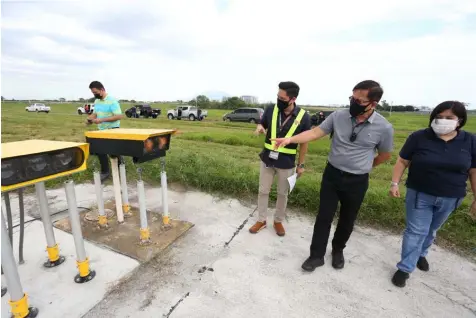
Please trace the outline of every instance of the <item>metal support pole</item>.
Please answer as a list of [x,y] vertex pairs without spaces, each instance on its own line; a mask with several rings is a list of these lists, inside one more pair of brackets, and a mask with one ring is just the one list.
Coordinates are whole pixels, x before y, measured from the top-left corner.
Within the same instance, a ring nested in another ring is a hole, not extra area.
[[137,169],[138,175],[137,188],[139,205],[140,217],[140,243],[145,244],[150,243],[150,233],[148,225],[145,194],[144,183],[141,175],[142,171],[141,167]]
[[163,216],[163,224],[165,225],[169,225],[169,220],[168,201],[167,182],[167,178],[165,168],[165,158],[161,156],[161,180],[162,196]]
[[129,217],[133,215],[132,214],[130,210],[130,206],[129,204],[127,187],[126,170],[125,163],[122,159],[119,166],[119,167],[122,198],[122,204],[124,215],[125,217]]
[[28,297],[23,291],[15,259],[13,253],[12,245],[10,244],[3,214],[1,216],[1,253],[2,265],[10,296],[9,305],[10,303],[11,312],[13,317],[36,317],[38,314],[38,309],[33,307],[28,307]]
[[23,252],[24,238],[24,219],[25,215],[24,206],[23,189],[21,187],[18,191],[19,204],[20,222],[19,244],[19,264],[23,264],[24,262]]
[[107,217],[105,213],[104,207],[104,203],[102,187],[101,183],[100,172],[98,171],[94,171],[93,175],[97,200],[98,212],[98,223],[99,227],[107,228],[108,226],[108,222]]
[[37,198],[39,203],[40,210],[40,214],[42,221],[46,238],[47,246],[48,259],[43,265],[48,268],[55,267],[61,264],[65,261],[65,257],[59,254],[59,249],[58,245],[55,240],[54,232],[51,218],[49,210],[46,192],[45,186],[44,182],[40,182],[35,185]]
[[8,234],[10,242],[11,243],[13,247],[13,224],[11,208],[11,204],[9,194],[10,193],[6,192],[2,195],[4,195],[5,204],[7,217],[8,227]]
[[114,192],[115,196],[116,208],[117,219],[118,223],[122,223],[124,222],[124,218],[122,206],[121,189],[118,165],[118,158],[116,157],[111,157],[111,166],[113,182]]
[[76,250],[77,258],[77,266],[80,273],[75,276],[74,281],[77,283],[84,283],[89,281],[93,279],[96,274],[94,270],[90,270],[89,265],[89,260],[86,254],[82,232],[81,228],[79,212],[78,212],[74,185],[73,181],[70,180],[65,182],[65,189],[70,221],[71,229],[74,240]]

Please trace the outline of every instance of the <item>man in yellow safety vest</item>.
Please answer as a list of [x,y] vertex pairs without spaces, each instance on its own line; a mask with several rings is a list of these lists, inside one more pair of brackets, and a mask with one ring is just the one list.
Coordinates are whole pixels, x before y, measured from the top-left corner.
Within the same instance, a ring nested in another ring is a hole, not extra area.
[[277,175],[277,193],[276,212],[274,216],[274,228],[278,236],[285,236],[285,231],[282,223],[285,219],[289,188],[288,178],[297,172],[298,178],[304,171],[305,156],[307,152],[308,144],[300,144],[299,151],[298,165],[296,166],[296,157],[298,144],[291,144],[274,150],[275,143],[270,140],[282,137],[290,137],[311,129],[311,123],[309,114],[303,109],[297,106],[295,102],[300,90],[299,86],[293,82],[280,82],[279,87],[278,96],[276,105],[268,107],[262,116],[261,121],[257,126],[255,134],[266,133],[264,148],[260,155],[261,161],[259,185],[258,208],[259,216],[257,222],[248,230],[254,234],[266,227],[269,193],[275,177]]

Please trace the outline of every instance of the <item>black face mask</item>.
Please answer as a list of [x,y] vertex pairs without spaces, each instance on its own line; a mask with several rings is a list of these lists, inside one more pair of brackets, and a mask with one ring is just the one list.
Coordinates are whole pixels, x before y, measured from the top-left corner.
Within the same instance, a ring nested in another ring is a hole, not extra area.
[[356,117],[363,114],[369,110],[364,110],[369,106],[362,106],[353,99],[351,99],[350,104],[350,108],[349,110],[352,117]]
[[289,108],[289,102],[285,101],[283,101],[278,98],[277,101],[277,106],[279,110],[283,110],[287,108],[288,106]]
[[96,94],[93,94],[96,99],[100,99],[103,97],[98,93],[94,93]]

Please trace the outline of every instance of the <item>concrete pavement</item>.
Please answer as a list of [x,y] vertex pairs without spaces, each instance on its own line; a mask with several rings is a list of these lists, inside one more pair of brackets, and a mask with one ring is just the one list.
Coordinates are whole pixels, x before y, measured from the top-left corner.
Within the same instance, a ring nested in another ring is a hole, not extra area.
[[[329,256],[324,266],[311,273],[304,273],[300,267],[308,254],[314,219],[292,210],[285,225],[288,234],[279,238],[270,227],[255,235],[249,234],[248,229],[254,220],[254,212],[256,208],[253,204],[243,204],[234,199],[215,197],[202,192],[184,191],[170,191],[169,198],[171,217],[193,222],[195,226],[184,236],[170,246],[163,255],[140,267],[124,282],[116,286],[106,297],[83,317],[201,317],[387,317],[476,317],[476,264],[434,246],[428,257],[432,271],[426,273],[415,271],[404,290],[394,287],[390,281],[400,254],[401,237],[372,229],[356,227],[345,253],[347,263],[342,271],[332,269]],[[147,188],[148,209],[160,210],[161,198],[156,189]],[[57,207],[61,206],[63,191],[53,190],[48,192]],[[93,185],[81,185],[82,191],[94,194]],[[82,200],[79,187],[77,193],[79,204],[84,206],[88,196]],[[132,204],[136,203],[136,194],[131,190],[130,199]],[[105,192],[112,198],[112,193],[108,187]]]
[[[345,252],[347,263],[343,270],[337,271],[332,268],[328,258],[326,265],[312,273],[303,273],[300,266],[307,256],[313,227],[313,218],[292,211],[285,225],[287,232],[285,238],[278,237],[271,227],[255,235],[249,234],[248,229],[254,220],[255,205],[244,205],[233,199],[221,199],[199,192],[170,192],[171,212],[196,225],[185,236],[173,244],[162,257],[144,266],[127,282],[108,296],[84,317],[268,317],[475,317],[476,311],[476,265],[434,246],[429,257],[431,271],[427,273],[415,272],[405,289],[396,288],[390,282],[400,251],[401,237],[370,229],[357,228]],[[160,205],[160,198],[147,204],[156,210]]]

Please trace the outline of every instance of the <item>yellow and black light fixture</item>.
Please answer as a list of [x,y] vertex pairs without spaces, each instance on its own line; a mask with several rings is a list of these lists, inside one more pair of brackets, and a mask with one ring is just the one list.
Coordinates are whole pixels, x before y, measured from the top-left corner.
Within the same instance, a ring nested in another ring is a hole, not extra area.
[[31,185],[37,183],[83,171],[86,170],[86,162],[89,155],[89,145],[86,143],[82,143],[42,140],[26,140],[16,142],[2,143],[1,164],[1,191],[4,192]]
[[[128,202],[126,176],[124,163],[120,163],[118,169],[118,157],[132,157],[134,163],[144,163],[159,158],[161,159],[161,186],[163,198],[163,213],[162,217],[164,225],[169,226],[169,218],[167,200],[167,185],[165,167],[165,156],[170,147],[171,138],[177,131],[174,129],[126,129],[119,128],[115,129],[92,131],[85,132],[86,141],[90,144],[90,154],[103,154],[111,156],[112,175],[116,205],[116,209],[117,221],[120,223],[124,222],[124,211],[130,215]],[[141,225],[141,241],[148,241],[148,227],[144,199],[139,198]],[[139,174],[138,188],[143,190],[143,186],[139,185],[142,181]],[[122,172],[120,178],[118,170]]]
[[[44,181],[86,170],[89,153],[89,144],[81,143],[41,140],[26,140],[16,142],[2,143],[1,156],[1,191],[5,192],[35,184],[40,205],[40,213],[45,231],[48,255],[48,260],[43,266],[52,267],[62,264],[65,258],[59,255],[59,248],[55,241],[53,229],[49,213]],[[2,214],[2,266],[9,285],[11,311],[14,317],[36,317],[39,309],[29,306],[27,296],[23,291],[13,254]],[[79,225],[79,213],[70,209],[70,217],[74,213]],[[94,274],[88,273],[88,280],[92,279]],[[70,189],[73,185],[72,181],[69,181]],[[70,204],[75,207],[76,202]],[[77,241],[75,236],[75,246]]]
[[177,131],[173,129],[125,129],[120,128],[114,129],[92,131],[85,132],[86,140],[90,145],[90,150],[91,154],[106,154],[114,156],[127,156],[132,157],[134,163],[141,163],[165,156],[170,146],[171,136]]

